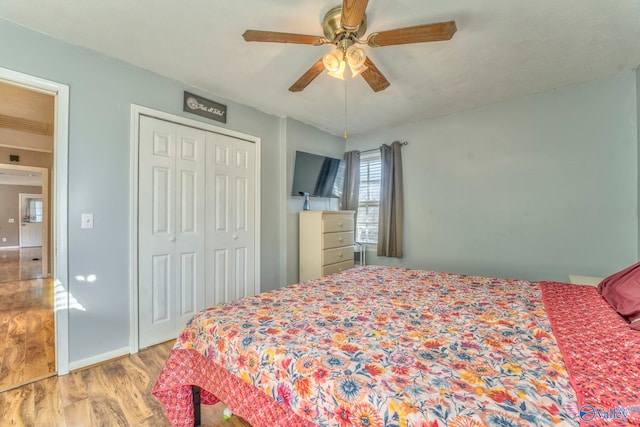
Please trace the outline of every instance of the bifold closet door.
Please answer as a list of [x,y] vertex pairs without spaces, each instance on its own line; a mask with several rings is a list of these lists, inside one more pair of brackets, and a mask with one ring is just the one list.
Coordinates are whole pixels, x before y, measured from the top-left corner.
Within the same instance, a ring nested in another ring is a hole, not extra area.
[[141,116],[139,140],[138,264],[139,312],[139,347],[143,348],[175,338],[193,315],[204,308],[205,296],[205,249],[206,131],[147,117]]
[[224,135],[209,133],[207,137],[207,224],[207,242],[206,303],[208,307],[258,293],[255,268],[255,231],[256,151],[254,143]]

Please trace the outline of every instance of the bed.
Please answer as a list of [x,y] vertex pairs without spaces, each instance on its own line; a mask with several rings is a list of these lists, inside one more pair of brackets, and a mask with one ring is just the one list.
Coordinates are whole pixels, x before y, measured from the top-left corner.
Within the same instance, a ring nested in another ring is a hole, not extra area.
[[221,402],[254,427],[297,426],[337,427],[360,426],[515,426],[640,425],[640,332],[630,329],[628,323],[603,300],[595,287],[549,282],[539,283],[389,267],[366,266],[213,307],[196,315],[180,334],[152,392],[160,400],[173,426],[192,426],[194,422],[193,388],[201,391],[202,404]]

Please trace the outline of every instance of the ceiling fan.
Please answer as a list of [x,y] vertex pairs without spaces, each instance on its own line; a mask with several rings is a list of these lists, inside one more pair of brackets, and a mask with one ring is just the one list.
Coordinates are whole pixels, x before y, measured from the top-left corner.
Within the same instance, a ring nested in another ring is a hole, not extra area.
[[441,22],[372,33],[364,40],[360,39],[368,29],[365,11],[369,0],[343,0],[343,4],[332,9],[325,15],[322,24],[324,37],[300,34],[257,30],[247,30],[243,35],[245,41],[303,44],[318,46],[328,44],[334,45],[335,49],[321,58],[290,87],[288,91],[297,92],[304,90],[325,68],[332,77],[342,78],[347,64],[351,70],[353,76],[361,75],[373,90],[377,92],[385,89],[390,85],[388,81],[362,49],[356,45],[365,44],[371,47],[449,40],[456,31],[455,21]]

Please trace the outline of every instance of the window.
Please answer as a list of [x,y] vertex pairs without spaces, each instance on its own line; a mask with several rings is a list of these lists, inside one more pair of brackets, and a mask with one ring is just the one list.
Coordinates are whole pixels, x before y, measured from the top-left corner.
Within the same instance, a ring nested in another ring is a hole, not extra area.
[[28,199],[28,222],[43,222],[42,213],[42,199]]
[[381,156],[378,150],[374,152],[362,154],[360,158],[360,180],[358,209],[356,229],[356,241],[360,243],[369,243],[376,244],[378,240],[378,226],[379,206],[381,179]]

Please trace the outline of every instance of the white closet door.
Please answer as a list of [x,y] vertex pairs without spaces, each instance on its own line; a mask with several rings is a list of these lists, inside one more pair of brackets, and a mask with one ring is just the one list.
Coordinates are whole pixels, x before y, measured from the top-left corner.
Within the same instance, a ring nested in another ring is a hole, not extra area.
[[188,320],[198,311],[204,308],[205,244],[204,212],[205,206],[205,131],[146,117],[141,117],[139,141],[139,220],[138,229],[139,253],[138,257],[139,285],[139,344],[141,348],[176,338]]
[[206,231],[205,227],[206,163],[206,132],[189,127],[176,125],[180,151],[177,155],[176,164],[177,171],[176,224],[176,254],[178,266],[177,287],[177,328],[175,336],[181,331],[193,315],[205,308],[205,247]]
[[255,202],[256,180],[256,149],[253,143],[224,135],[209,133],[207,137],[207,228],[207,271],[206,304],[209,306],[258,293],[255,268]]

